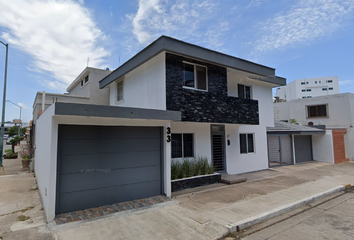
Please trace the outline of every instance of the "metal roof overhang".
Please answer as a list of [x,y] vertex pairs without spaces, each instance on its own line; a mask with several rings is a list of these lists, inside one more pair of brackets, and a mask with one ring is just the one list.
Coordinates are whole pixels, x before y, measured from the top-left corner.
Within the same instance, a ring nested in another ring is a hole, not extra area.
[[99,82],[100,89],[105,87],[152,58],[164,51],[197,59],[226,67],[244,71],[262,76],[261,78],[256,80],[258,80],[271,83],[280,86],[286,85],[286,79],[281,77],[275,76],[275,69],[255,63],[242,59],[218,52],[212,50],[188,43],[166,36],[161,36],[156,40],[138,53]]

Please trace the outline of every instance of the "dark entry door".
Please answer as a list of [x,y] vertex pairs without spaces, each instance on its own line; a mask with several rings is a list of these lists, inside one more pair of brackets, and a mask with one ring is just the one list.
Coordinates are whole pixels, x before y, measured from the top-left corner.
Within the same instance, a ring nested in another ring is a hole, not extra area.
[[224,172],[226,168],[225,167],[225,130],[223,125],[211,125],[211,130],[212,150],[212,160],[215,171],[220,172]]
[[313,160],[312,153],[312,140],[311,135],[296,135],[294,136],[295,144],[295,151],[296,163],[299,163]]
[[57,186],[56,211],[57,214],[121,202],[148,197],[159,195],[162,193],[161,141],[161,128],[157,127],[94,126],[59,125]]

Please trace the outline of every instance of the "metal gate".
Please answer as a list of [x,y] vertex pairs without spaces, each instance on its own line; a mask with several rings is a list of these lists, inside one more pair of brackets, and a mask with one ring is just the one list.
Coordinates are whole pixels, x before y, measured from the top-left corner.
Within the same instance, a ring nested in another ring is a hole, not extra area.
[[284,165],[288,165],[293,164],[292,149],[292,144],[291,137],[288,135],[268,135],[268,145],[269,165],[270,167],[275,166]]
[[225,170],[225,133],[224,126],[222,125],[211,125],[211,130],[212,150],[212,160],[215,171],[220,172],[224,172]]

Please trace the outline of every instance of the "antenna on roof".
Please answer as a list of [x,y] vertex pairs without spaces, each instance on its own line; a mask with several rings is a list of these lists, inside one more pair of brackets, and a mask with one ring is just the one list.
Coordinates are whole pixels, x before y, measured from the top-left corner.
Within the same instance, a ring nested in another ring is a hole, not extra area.
[[87,68],[89,64],[89,58],[88,56],[87,63]]

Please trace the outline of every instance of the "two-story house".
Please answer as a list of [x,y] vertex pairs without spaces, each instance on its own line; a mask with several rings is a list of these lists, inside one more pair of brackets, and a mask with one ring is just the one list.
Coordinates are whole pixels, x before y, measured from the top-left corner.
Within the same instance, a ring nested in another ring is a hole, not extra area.
[[109,106],[55,102],[37,119],[36,164],[36,172],[39,190],[42,198],[47,220],[52,221],[56,214],[158,195],[171,196],[171,182],[170,171],[171,161],[180,161],[186,158],[206,157],[218,172],[226,172],[232,174],[254,171],[268,168],[268,160],[266,126],[274,126],[272,99],[272,88],[285,85],[285,79],[275,76],[275,70],[271,68],[164,36],[163,35],[99,82],[100,89],[109,89]]

